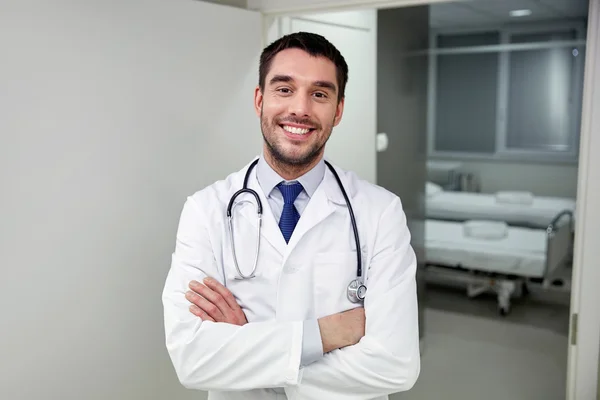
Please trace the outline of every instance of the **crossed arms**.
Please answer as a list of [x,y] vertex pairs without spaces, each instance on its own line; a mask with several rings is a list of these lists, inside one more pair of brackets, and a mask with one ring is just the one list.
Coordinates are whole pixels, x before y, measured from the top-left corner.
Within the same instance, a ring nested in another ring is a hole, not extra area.
[[[225,391],[283,387],[291,398],[368,399],[410,389],[416,381],[420,370],[416,285],[415,281],[416,259],[410,244],[410,236],[399,199],[395,198],[382,215],[379,223],[373,256],[368,269],[368,292],[364,307],[319,319],[318,324],[324,356],[309,365],[301,366],[304,327],[305,321],[278,322],[272,321],[247,323],[245,316],[232,295],[219,282],[220,273],[215,263],[206,228],[208,219],[191,197],[184,206],[178,230],[176,248],[163,293],[166,344],[179,379],[188,388]],[[212,281],[202,282],[205,277],[212,277]]]

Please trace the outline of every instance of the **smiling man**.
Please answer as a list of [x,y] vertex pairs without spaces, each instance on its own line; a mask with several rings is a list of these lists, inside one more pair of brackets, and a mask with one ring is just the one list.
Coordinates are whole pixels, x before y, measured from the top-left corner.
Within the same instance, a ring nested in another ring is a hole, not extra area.
[[[261,66],[259,87],[255,90],[255,107],[261,119],[261,127],[264,139],[264,155],[269,165],[274,165],[275,171],[285,173],[284,179],[293,179],[312,169],[322,158],[326,143],[334,128],[341,120],[344,102],[344,90],[348,74],[347,66],[341,56],[332,51],[330,58],[314,56],[304,50],[296,48],[275,49],[264,58]],[[340,70],[338,75],[336,62]]]
[[241,170],[193,194],[186,200],[180,220],[175,250],[163,292],[167,349],[181,383],[188,388],[209,390],[209,400],[268,399],[386,399],[389,394],[410,389],[419,375],[420,363],[415,274],[416,260],[400,199],[388,191],[358,178],[354,173],[340,169],[324,159],[325,145],[343,115],[348,68],[340,52],[321,35],[297,33],[283,37],[266,48],[261,56],[254,104],[264,139],[263,153]]

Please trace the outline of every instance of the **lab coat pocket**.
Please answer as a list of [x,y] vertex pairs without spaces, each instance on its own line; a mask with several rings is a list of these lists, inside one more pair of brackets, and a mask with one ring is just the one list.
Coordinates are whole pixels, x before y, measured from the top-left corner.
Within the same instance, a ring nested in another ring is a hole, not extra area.
[[314,260],[314,300],[316,317],[320,318],[325,316],[334,314],[357,307],[359,304],[351,303],[347,296],[349,283],[356,278],[357,266],[356,251],[343,251],[341,252],[332,252],[316,253]]

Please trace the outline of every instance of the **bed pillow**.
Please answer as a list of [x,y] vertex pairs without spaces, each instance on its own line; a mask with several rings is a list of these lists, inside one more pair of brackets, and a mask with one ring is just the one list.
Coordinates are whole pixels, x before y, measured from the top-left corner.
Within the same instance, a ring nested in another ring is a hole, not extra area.
[[439,185],[432,182],[427,181],[426,184],[425,193],[427,197],[432,196],[443,191],[443,188]]
[[509,204],[518,205],[533,205],[534,196],[531,192],[523,191],[498,191],[495,196],[497,203]]

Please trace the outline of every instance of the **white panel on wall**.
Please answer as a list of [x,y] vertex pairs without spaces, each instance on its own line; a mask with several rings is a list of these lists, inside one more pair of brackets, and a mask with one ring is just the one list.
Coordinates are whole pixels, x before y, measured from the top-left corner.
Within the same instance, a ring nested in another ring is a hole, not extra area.
[[362,178],[374,183],[376,182],[376,12],[371,10],[338,13],[312,14],[295,17],[283,18],[281,22],[282,29],[281,34],[300,31],[306,31],[324,35],[341,53],[349,66],[349,80],[347,85],[344,112],[341,123],[334,130],[326,148],[326,155],[330,160],[343,168],[354,171]]
[[354,10],[350,11],[331,12],[316,14],[303,15],[300,17],[314,21],[318,21],[334,25],[339,25],[343,27],[349,27],[361,30],[374,30],[376,27],[376,17],[375,12],[371,10],[367,11],[359,11]]

